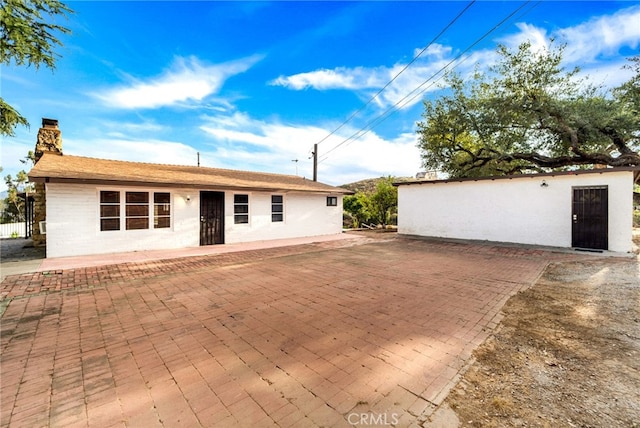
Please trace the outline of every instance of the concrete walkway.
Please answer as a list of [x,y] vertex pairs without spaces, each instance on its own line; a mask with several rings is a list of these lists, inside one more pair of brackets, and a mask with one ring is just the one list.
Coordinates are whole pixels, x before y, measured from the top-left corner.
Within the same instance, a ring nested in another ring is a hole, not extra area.
[[36,272],[45,256],[44,248],[35,248],[31,239],[17,238],[4,238],[0,240],[0,282],[7,276],[29,272]]
[[3,239],[0,257],[0,281],[6,277],[12,275],[35,272],[55,271],[127,263],[136,263],[199,256],[206,256],[244,251],[326,242],[349,239],[362,239],[362,236],[354,234],[336,234],[332,235],[263,241],[233,244],[204,246],[178,249],[141,251],[104,254],[71,257],[45,258],[43,248],[35,249],[30,245],[31,241],[22,239]]
[[3,305],[0,366],[2,377],[0,426],[126,427],[151,426],[341,427],[373,425],[420,426],[442,401],[469,362],[473,349],[485,340],[501,319],[500,309],[511,295],[533,284],[550,261],[588,256],[506,247],[386,237],[382,240],[363,239],[337,240],[159,261],[148,261],[8,277],[2,284]]

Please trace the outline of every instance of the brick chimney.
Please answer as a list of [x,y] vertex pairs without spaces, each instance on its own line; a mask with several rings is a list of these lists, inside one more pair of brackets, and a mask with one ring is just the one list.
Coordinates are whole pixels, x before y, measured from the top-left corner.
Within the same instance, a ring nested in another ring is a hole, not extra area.
[[[38,132],[34,153],[36,164],[46,151],[62,155],[62,143],[61,132],[58,127],[58,120],[43,118],[41,127]],[[34,246],[38,247],[46,245],[46,234],[41,232],[41,222],[46,222],[46,183],[35,183],[34,205],[33,212],[33,222],[32,237]]]
[[61,132],[58,128],[58,120],[43,118],[42,121],[42,126],[38,132],[34,155],[36,163],[41,158],[44,152],[51,152],[62,155],[62,145]]

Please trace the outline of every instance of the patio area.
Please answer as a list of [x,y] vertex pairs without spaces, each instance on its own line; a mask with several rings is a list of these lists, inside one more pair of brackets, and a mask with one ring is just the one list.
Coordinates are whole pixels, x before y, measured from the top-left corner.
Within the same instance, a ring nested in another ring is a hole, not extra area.
[[530,249],[393,237],[375,239],[343,240],[193,257],[73,269],[10,277],[2,283],[1,356],[2,383],[1,426],[172,426],[323,427],[366,425],[420,426],[444,398],[469,363],[472,351],[489,336],[501,319],[500,309],[511,295],[532,285],[550,261],[589,256]]

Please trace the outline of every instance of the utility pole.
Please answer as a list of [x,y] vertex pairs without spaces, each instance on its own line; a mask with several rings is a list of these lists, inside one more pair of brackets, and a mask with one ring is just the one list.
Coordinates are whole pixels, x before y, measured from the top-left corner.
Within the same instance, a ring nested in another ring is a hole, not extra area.
[[313,157],[313,182],[317,181],[317,170],[318,152],[318,143],[314,144],[314,148],[312,153]]

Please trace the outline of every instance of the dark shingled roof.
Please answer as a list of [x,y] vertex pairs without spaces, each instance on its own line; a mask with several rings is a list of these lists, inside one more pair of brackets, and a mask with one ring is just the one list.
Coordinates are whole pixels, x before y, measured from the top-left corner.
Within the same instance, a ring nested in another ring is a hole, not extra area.
[[324,184],[297,176],[192,166],[172,165],[132,162],[45,153],[28,174],[30,182],[44,182],[59,183],[63,182],[108,185],[142,185],[158,187],[186,187],[204,189],[236,189],[266,191],[293,191],[338,194],[351,194],[349,190]]

